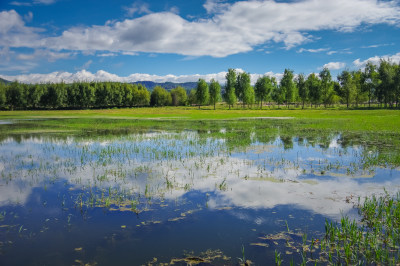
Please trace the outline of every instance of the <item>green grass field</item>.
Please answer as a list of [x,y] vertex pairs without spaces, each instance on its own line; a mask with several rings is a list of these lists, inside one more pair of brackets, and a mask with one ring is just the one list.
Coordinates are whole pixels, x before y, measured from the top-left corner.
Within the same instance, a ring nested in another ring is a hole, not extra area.
[[210,107],[202,107],[200,110],[196,107],[161,107],[156,108],[135,108],[113,109],[91,110],[65,110],[43,111],[0,111],[0,120],[11,119],[43,119],[68,118],[68,120],[79,118],[85,120],[98,119],[151,120],[178,120],[182,121],[213,120],[234,120],[251,119],[255,118],[268,120],[271,118],[289,118],[286,123],[297,123],[301,128],[328,129],[346,131],[364,131],[387,132],[400,133],[400,111],[383,109],[367,110],[324,109],[307,109],[303,110],[299,109],[244,109],[236,108],[231,110],[223,109],[214,110]]

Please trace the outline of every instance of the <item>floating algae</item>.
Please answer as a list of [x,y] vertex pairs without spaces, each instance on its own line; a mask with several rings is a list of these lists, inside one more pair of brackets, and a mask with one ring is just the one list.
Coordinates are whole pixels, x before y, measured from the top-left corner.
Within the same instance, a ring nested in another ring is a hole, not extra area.
[[250,243],[251,246],[268,247],[269,247],[269,244],[265,243]]
[[153,260],[145,264],[148,265],[176,265],[174,264],[183,265],[223,265],[232,264],[231,258],[224,255],[221,250],[208,250],[195,256],[193,252],[186,254],[181,258],[171,258],[170,262],[164,263],[160,263],[157,258],[153,258]]

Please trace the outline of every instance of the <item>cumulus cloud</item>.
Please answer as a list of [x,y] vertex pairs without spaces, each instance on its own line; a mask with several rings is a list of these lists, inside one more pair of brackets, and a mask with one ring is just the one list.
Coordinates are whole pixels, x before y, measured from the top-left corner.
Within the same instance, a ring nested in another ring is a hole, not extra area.
[[[162,76],[160,75],[155,75],[140,73],[135,73],[125,77],[123,77],[101,70],[100,70],[95,73],[83,69],[75,73],[65,72],[54,72],[46,74],[28,74],[12,76],[2,75],[0,77],[12,81],[16,80],[23,83],[36,83],[59,82],[71,83],[75,81],[104,81],[127,82],[147,81],[160,82],[173,82],[177,83],[192,82],[197,82],[200,78],[209,81],[213,78],[222,84],[225,84],[225,77],[227,72],[224,71],[216,73],[206,74],[180,75],[174,75],[170,74]],[[250,74],[252,84],[254,84],[259,77],[265,75],[277,78],[275,79],[280,80],[283,74],[279,73],[268,72],[263,74]],[[92,62],[90,59],[82,68],[87,68]],[[243,72],[243,69],[236,69],[237,73]]]
[[375,65],[379,66],[381,60],[391,61],[393,63],[399,64],[400,62],[400,52],[398,53],[393,55],[375,56],[362,61],[359,59],[354,60],[353,63],[357,68],[364,68],[369,61]]
[[[12,31],[8,30],[9,26],[1,27],[5,38],[12,47],[44,47],[52,49],[60,49],[86,51],[93,50],[114,52],[123,51],[127,52],[170,53],[192,56],[203,56],[224,57],[229,55],[251,51],[255,46],[269,42],[283,43],[287,49],[294,47],[312,40],[311,32],[322,30],[329,30],[352,31],[361,25],[369,25],[382,23],[397,25],[400,20],[400,8],[397,1],[355,0],[338,0],[334,1],[316,0],[305,0],[288,3],[277,2],[272,0],[258,1],[240,1],[233,3],[215,0],[207,0],[204,6],[211,17],[190,21],[172,12],[147,13],[145,6],[132,6],[127,9],[128,14],[145,13],[141,17],[119,21],[110,21],[103,25],[96,25],[88,27],[74,27],[64,31],[60,36],[44,38],[38,38],[33,42],[28,40],[23,34],[19,34],[20,40],[15,39],[11,42]],[[25,30],[23,23],[20,28]]]
[[[5,11],[0,12],[0,47],[36,47],[40,46],[40,40],[41,36],[38,34],[43,31],[43,29],[31,27],[27,27],[23,19],[15,10]],[[30,16],[28,13],[28,18]]]
[[326,64],[320,69],[326,68],[330,70],[338,70],[344,68],[346,65],[346,63],[342,62],[330,62]]

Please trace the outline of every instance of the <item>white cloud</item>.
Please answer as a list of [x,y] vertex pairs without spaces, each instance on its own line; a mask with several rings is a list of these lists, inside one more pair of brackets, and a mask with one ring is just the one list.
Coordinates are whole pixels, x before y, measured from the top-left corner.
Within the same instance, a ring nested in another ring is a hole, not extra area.
[[100,53],[102,54],[98,54],[97,56],[102,57],[110,57],[117,56],[117,54],[115,53]]
[[206,10],[208,14],[222,13],[222,12],[227,10],[228,9],[230,5],[222,0],[206,0],[205,4],[203,6]]
[[10,2],[11,5],[20,6],[32,6],[32,3],[27,2],[23,2],[14,1]]
[[389,46],[393,46],[394,44],[395,43],[392,43],[388,44],[376,44],[365,46],[360,47],[364,49],[372,48],[376,48]]
[[329,51],[329,48],[325,48],[313,49],[308,49],[300,48],[298,51],[298,53],[308,52],[311,53],[318,53],[322,52]]
[[123,7],[123,8],[127,13],[128,16],[132,16],[135,14],[147,14],[151,13],[149,6],[147,3],[139,2],[134,2],[132,5]]
[[[139,73],[135,73],[125,77],[123,77],[101,70],[100,70],[95,73],[85,70],[93,63],[91,59],[80,68],[81,70],[75,73],[65,72],[54,72],[47,74],[28,74],[12,76],[1,75],[2,78],[12,81],[17,80],[23,83],[31,83],[62,82],[70,83],[77,81],[104,81],[127,82],[145,81],[162,82],[173,82],[177,83],[190,82],[197,82],[200,78],[209,81],[213,78],[221,83],[219,84],[225,84],[225,76],[227,72],[223,71],[218,73],[206,74],[180,75],[175,75],[169,74],[164,76]],[[274,77],[278,80],[280,80],[283,74],[279,73],[268,72],[263,74],[250,74],[251,82],[253,85],[259,77],[265,75]],[[243,72],[243,69],[236,69],[237,73]]]
[[[316,0],[305,0],[288,3],[277,2],[272,0],[258,1],[241,1],[231,4],[215,0],[208,0],[204,5],[210,17],[192,21],[187,20],[172,12],[163,12],[147,14],[149,10],[145,5],[133,5],[126,10],[130,14],[139,13],[146,14],[140,17],[121,21],[109,21],[104,25],[96,25],[89,27],[74,27],[63,32],[60,36],[44,38],[38,36],[34,41],[28,38],[22,33],[18,35],[19,39],[10,37],[15,35],[13,31],[9,31],[9,26],[2,26],[3,38],[10,47],[44,47],[52,49],[60,49],[86,51],[92,50],[115,52],[122,51],[127,52],[170,53],[180,54],[188,56],[203,56],[224,57],[229,55],[251,51],[254,47],[271,41],[283,44],[288,49],[312,40],[311,32],[322,30],[331,30],[352,31],[361,25],[369,25],[381,23],[396,25],[400,22],[400,8],[396,1],[356,0],[338,0],[334,1]],[[21,22],[20,29],[28,29]]]
[[320,69],[327,68],[330,70],[338,70],[344,68],[346,65],[346,63],[342,62],[331,62],[326,64]]
[[94,62],[92,60],[88,60],[81,68],[83,70],[89,68],[89,66]]
[[36,4],[41,4],[48,5],[52,4],[56,2],[56,0],[34,0],[33,3]]
[[55,0],[35,0],[32,2],[25,2],[13,1],[10,3],[11,5],[20,6],[24,6],[41,5],[48,5],[53,4],[57,1]]
[[[0,71],[18,71],[24,73],[26,73],[39,66],[38,65],[38,64],[33,62],[29,62],[17,63],[11,62],[8,64],[0,64]],[[12,79],[15,80],[15,79],[16,78]]]
[[399,64],[400,62],[400,52],[398,53],[393,55],[375,56],[362,61],[359,59],[354,60],[353,63],[357,68],[364,68],[367,63],[370,62],[374,64],[375,65],[379,66],[382,59],[387,61],[391,61],[393,63]]
[[29,13],[25,15],[24,18],[26,22],[31,22],[33,18],[33,13],[31,12],[27,12]]
[[42,29],[30,27],[25,26],[25,23],[23,19],[14,9],[10,11],[4,11],[0,12],[0,47],[36,47],[40,46],[40,37],[39,32],[43,31]]
[[50,62],[53,62],[59,59],[67,59],[72,57],[76,54],[72,52],[61,52],[48,50],[42,49],[37,49],[33,52],[35,53],[27,54],[22,54],[22,53],[17,55],[16,58],[20,60],[32,60],[36,58],[44,58]]
[[138,55],[137,53],[128,51],[123,51],[122,54],[125,55],[135,56]]

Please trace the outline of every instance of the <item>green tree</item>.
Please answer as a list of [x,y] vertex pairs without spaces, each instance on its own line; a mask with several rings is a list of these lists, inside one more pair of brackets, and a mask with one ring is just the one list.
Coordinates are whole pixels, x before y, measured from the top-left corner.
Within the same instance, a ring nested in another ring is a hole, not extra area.
[[309,98],[311,103],[311,107],[312,107],[312,103],[313,105],[314,103],[315,107],[320,103],[321,98],[320,81],[315,73],[311,73],[307,78],[306,83],[306,89],[309,93]]
[[237,101],[236,95],[235,93],[236,73],[234,69],[228,69],[228,73],[226,75],[226,81],[224,98],[230,109],[232,105],[234,105]]
[[389,106],[392,107],[396,97],[396,87],[395,82],[396,68],[395,64],[394,64],[389,61],[381,59],[379,68],[378,68],[380,83],[378,87],[378,99],[385,104],[385,107]]
[[113,82],[111,83],[112,89],[112,105],[118,107],[120,107],[122,104],[123,100],[123,96],[124,94],[122,88],[121,83],[117,82]]
[[253,105],[255,101],[255,92],[253,87],[249,84],[247,84],[244,89],[243,96],[243,100],[242,98],[243,103],[243,107],[246,103],[249,108],[249,105]]
[[221,87],[217,80],[211,79],[209,88],[210,94],[210,101],[214,106],[214,111],[216,108],[216,103],[221,100]]
[[123,83],[122,86],[122,96],[123,94],[122,101],[122,106],[126,106],[129,107],[133,106],[133,89],[134,85],[127,83]]
[[397,104],[397,107],[400,108],[400,62],[397,66],[396,64],[395,71],[396,72],[395,75],[394,81],[395,93],[395,100]]
[[263,103],[263,101],[268,101],[268,100],[273,89],[274,88],[272,80],[269,76],[264,76],[258,78],[255,85],[255,95],[256,99],[260,102],[260,109],[262,109]]
[[[243,107],[244,109],[245,104],[246,104],[244,99],[245,97],[245,92],[246,94],[245,90],[249,91],[250,84],[251,82],[250,78],[250,74],[245,72],[243,72],[238,74],[237,75],[237,76],[235,88],[235,92],[236,96],[239,101],[242,101]],[[247,98],[249,95],[246,96]],[[249,92],[246,93],[249,94]]]
[[79,95],[78,102],[79,108],[89,108],[93,106],[95,102],[95,91],[94,87],[92,87],[90,83],[86,82],[82,82],[78,84],[79,91],[78,94]]
[[379,86],[379,75],[377,71],[376,70],[376,66],[370,62],[369,61],[366,65],[366,66],[362,75],[363,91],[367,93],[368,99],[368,104],[369,108],[371,105],[371,101],[374,99],[377,87]]
[[308,87],[306,84],[306,82],[304,74],[301,73],[297,76],[296,81],[296,85],[298,89],[298,91],[299,97],[302,102],[302,109],[304,109],[305,103],[306,102],[309,100],[309,94]]
[[29,108],[33,108],[33,109],[37,108],[41,101],[41,99],[44,94],[44,89],[42,85],[36,84],[32,84],[28,87],[27,106]]
[[160,86],[156,86],[153,90],[151,94],[151,97],[150,102],[151,106],[164,106],[171,105],[172,101],[172,98],[170,93],[162,87]]
[[97,84],[97,89],[95,93],[95,99],[96,97],[95,104],[98,107],[106,108],[111,104],[112,96],[111,86],[110,82],[103,82]]
[[293,71],[288,69],[285,69],[283,76],[280,83],[281,91],[282,95],[283,93],[284,101],[286,102],[288,109],[290,104],[290,103],[294,101],[295,91],[296,88],[293,80],[294,76]]
[[0,82],[0,108],[4,108],[6,105],[6,85],[4,83]]
[[363,82],[362,78],[363,74],[362,74],[361,70],[357,70],[359,71],[353,71],[352,73],[352,77],[354,85],[354,100],[357,108],[359,104],[365,100],[366,100],[366,94],[364,93],[363,86]]
[[326,108],[328,104],[332,102],[333,92],[333,86],[331,74],[329,69],[325,67],[319,74],[320,79],[321,93],[321,99],[324,106]]
[[193,105],[197,103],[196,98],[196,91],[195,89],[191,89],[188,96],[188,104]]
[[131,103],[135,106],[147,106],[150,104],[150,100],[151,96],[150,93],[144,85],[140,84],[135,84],[133,87],[133,93],[132,91],[133,96],[132,99],[133,103]]
[[196,90],[196,100],[200,110],[201,105],[207,105],[209,104],[209,100],[210,98],[208,85],[205,81],[204,79],[199,79]]
[[183,87],[179,86],[171,90],[172,104],[175,106],[186,105],[187,101],[187,95],[186,91]]
[[75,108],[78,106],[79,92],[79,85],[76,81],[68,86],[66,98],[66,104],[71,108]]
[[353,101],[355,93],[355,88],[353,80],[352,75],[348,70],[345,70],[341,72],[338,77],[339,82],[342,87],[342,89],[344,97],[346,103],[348,109],[350,104]]
[[16,81],[11,83],[7,86],[7,87],[5,95],[6,95],[6,104],[11,108],[9,109],[14,110],[14,108],[24,108],[26,105],[26,99],[25,95],[24,88],[21,83],[20,83]]

